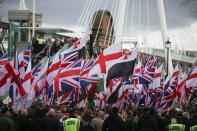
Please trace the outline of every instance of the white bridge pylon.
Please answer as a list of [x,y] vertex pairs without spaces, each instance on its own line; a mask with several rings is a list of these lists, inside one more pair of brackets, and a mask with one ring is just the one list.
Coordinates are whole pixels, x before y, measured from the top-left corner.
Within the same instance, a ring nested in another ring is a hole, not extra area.
[[[132,37],[143,37],[144,33],[141,32],[142,27],[142,22],[143,17],[147,17],[147,28],[146,33],[149,33],[148,30],[151,19],[150,16],[154,15],[155,19],[159,24],[160,22],[160,29],[162,36],[163,43],[161,43],[160,42],[161,48],[163,44],[163,48],[165,53],[166,62],[167,60],[166,55],[165,45],[164,45],[167,40],[168,36],[170,38],[168,34],[167,26],[166,22],[164,6],[163,0],[157,0],[153,2],[153,0],[87,0],[78,22],[77,24],[83,27],[84,29],[85,34],[90,34],[92,25],[94,23],[95,17],[94,19],[95,13],[96,11],[101,10],[108,10],[110,11],[113,18],[114,30],[115,38],[115,42],[120,41],[122,41],[124,37],[128,37],[129,36],[125,36],[124,31],[127,30],[126,32]],[[170,75],[172,72],[172,66],[171,53],[168,60],[169,64],[169,68],[168,70]],[[150,9],[153,8],[153,3],[155,4],[156,2],[155,8],[157,8],[158,15],[156,14],[150,14]],[[147,16],[144,16],[141,14],[145,14],[146,12]],[[130,23],[128,23],[128,19],[130,19]],[[102,15],[101,20],[102,22],[103,16],[103,15]],[[147,10],[144,9],[146,6]],[[142,8],[142,4],[144,4],[143,6]],[[130,6],[131,8],[128,7]]]

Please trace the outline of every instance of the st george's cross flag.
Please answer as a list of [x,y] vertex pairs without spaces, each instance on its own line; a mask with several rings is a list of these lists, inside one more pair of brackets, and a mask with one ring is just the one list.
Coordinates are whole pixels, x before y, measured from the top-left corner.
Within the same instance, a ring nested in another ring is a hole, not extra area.
[[110,62],[116,61],[118,59],[122,56],[122,43],[120,42],[116,43],[115,43],[111,45],[107,48],[103,50],[104,51],[100,53],[98,57],[95,61],[95,62],[88,75],[90,76],[104,74],[107,72],[107,64]]
[[124,55],[115,61],[113,62],[108,63],[106,67],[107,71],[106,76],[106,81],[109,81],[111,79],[121,77],[126,77],[125,79],[126,81],[131,74],[132,76],[132,74],[134,70],[135,64],[137,57],[137,49],[133,49],[130,53],[131,54],[128,54]]
[[189,75],[187,79],[187,80],[186,84],[187,88],[191,88],[195,90],[197,90],[197,66]]
[[5,54],[1,57],[0,62],[0,96],[4,96],[9,90],[10,88],[9,84],[10,86],[11,80],[10,73],[6,70],[5,66],[10,63],[8,61],[8,56],[9,55]]

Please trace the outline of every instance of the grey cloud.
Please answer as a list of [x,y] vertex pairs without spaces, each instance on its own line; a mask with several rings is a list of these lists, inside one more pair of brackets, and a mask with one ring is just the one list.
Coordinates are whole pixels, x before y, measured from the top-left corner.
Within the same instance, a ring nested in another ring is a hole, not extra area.
[[[79,18],[85,4],[86,0],[36,0],[36,10],[41,13],[43,14],[43,19],[44,23],[59,25],[72,25],[76,24]],[[170,28],[173,28],[179,26],[183,26],[192,23],[192,22],[197,20],[195,11],[197,10],[197,1],[195,0],[164,0],[165,6],[167,23]],[[147,8],[146,10],[147,4],[147,0],[128,0],[129,2],[130,9],[128,14],[129,16],[127,23],[125,26],[134,26],[133,29],[137,28],[137,26],[139,22],[139,13],[137,7],[132,17],[131,13],[132,3],[133,1],[137,2],[141,1],[141,12],[140,19],[141,29],[146,29],[147,27]],[[159,28],[159,24],[156,4],[156,0],[148,0],[149,2],[149,7],[150,15],[149,13],[150,23],[150,29],[157,29]],[[18,1],[20,0],[4,0],[4,2],[0,7],[0,16],[4,16],[3,17],[5,21],[7,18],[7,13],[8,9],[17,9],[18,7]],[[26,0],[28,8],[32,10],[32,0]],[[135,25],[131,25],[132,21],[132,19],[136,19],[136,21]],[[112,8],[110,7],[110,2],[113,0],[108,0],[110,1],[108,4],[108,9]],[[103,2],[106,0],[102,0]]]

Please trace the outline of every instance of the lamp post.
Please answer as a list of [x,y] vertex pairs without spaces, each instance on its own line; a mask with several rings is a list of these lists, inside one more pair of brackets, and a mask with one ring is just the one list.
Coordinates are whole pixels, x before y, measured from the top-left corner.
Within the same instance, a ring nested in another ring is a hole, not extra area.
[[35,37],[35,0],[33,0],[33,12],[32,25],[32,37]]
[[165,43],[165,47],[167,50],[167,61],[166,59],[167,63],[166,62],[167,65],[167,77],[169,73],[169,51],[171,47],[171,42],[169,41],[169,37]]

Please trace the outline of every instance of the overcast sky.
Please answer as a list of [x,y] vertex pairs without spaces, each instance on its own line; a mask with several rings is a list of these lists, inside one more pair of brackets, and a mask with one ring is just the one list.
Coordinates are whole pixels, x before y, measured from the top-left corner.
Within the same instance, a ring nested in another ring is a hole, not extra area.
[[[77,24],[77,22],[87,0],[36,0],[36,10],[41,13],[43,14],[43,21],[44,23],[60,25],[70,25]],[[197,7],[197,0],[191,0],[190,4],[180,5],[186,0],[164,0],[165,2],[166,13],[167,17],[167,21],[169,25],[174,23],[176,25],[181,25],[187,23],[189,23],[191,19],[190,18],[194,17],[195,13],[194,12]],[[132,7],[133,1],[136,3],[137,2],[141,1],[141,21],[142,25],[146,25],[144,24],[147,23],[147,14],[146,6],[147,6],[146,2],[149,1],[150,15],[150,23],[152,23],[152,25],[157,25],[155,24],[159,22],[155,22],[157,17],[156,5],[155,1],[157,0],[128,0],[130,2],[128,3],[130,11],[132,11]],[[0,16],[3,16],[3,20],[7,20],[7,11],[10,9],[18,9],[19,7],[19,0],[4,0],[4,4],[0,5]],[[27,5],[28,9],[32,10],[32,0],[26,0]],[[139,12],[135,11],[137,16]],[[131,12],[129,12],[128,15],[131,15]],[[109,1],[108,5],[111,5]],[[136,7],[135,10],[139,10]],[[139,9],[139,5],[137,5],[138,7]]]
[[[69,24],[74,24],[77,22],[79,15],[80,17],[80,12],[82,12],[83,8],[84,5],[86,0],[36,0],[36,11],[43,14],[43,21],[44,23],[53,24],[58,24],[62,25]],[[4,0],[4,5],[3,3],[0,7],[0,16],[3,16],[3,20],[7,20],[7,13],[9,9],[18,9],[19,7],[19,0]],[[32,10],[32,0],[26,0],[27,5],[28,9]]]
[[[78,26],[78,23],[77,23],[85,5],[86,1],[98,1],[103,2],[99,8],[104,8],[104,9],[113,10],[112,6],[115,0],[108,0],[105,9],[104,7],[105,0],[36,0],[36,11],[43,14],[43,23],[53,25],[57,25],[69,27],[70,26]],[[183,38],[191,32],[194,33],[190,36],[181,43],[185,44],[186,42],[196,44],[197,40],[197,24],[193,24],[197,22],[197,0],[168,0],[164,0],[165,9],[166,13],[166,19],[168,28],[169,30],[178,29],[173,32],[178,32],[180,38],[176,38],[178,39]],[[126,37],[127,34],[134,34],[138,31],[150,30],[151,31],[159,31],[159,20],[157,11],[156,0],[127,0],[128,1],[127,5],[128,9],[126,12],[126,21],[124,25],[123,33]],[[8,10],[15,9],[19,9],[19,0],[4,0],[4,3],[0,5],[0,15],[4,21],[8,21],[7,18]],[[29,10],[32,10],[32,0],[26,0],[27,6]],[[188,28],[186,33],[185,29],[182,31],[186,34],[182,37],[183,33],[178,30],[183,28]],[[188,39],[194,39],[195,36],[195,41],[188,42]],[[112,12],[113,18],[116,13]],[[92,19],[85,16],[86,19]],[[91,12],[91,8],[87,10]],[[120,15],[119,19],[123,19]],[[181,42],[177,42],[178,45]],[[185,1],[190,1],[186,3]],[[140,28],[138,27],[140,23]],[[147,4],[149,8],[147,8]],[[196,48],[197,51],[197,45]],[[149,22],[148,20],[149,17]],[[148,5],[147,2],[148,1]]]

